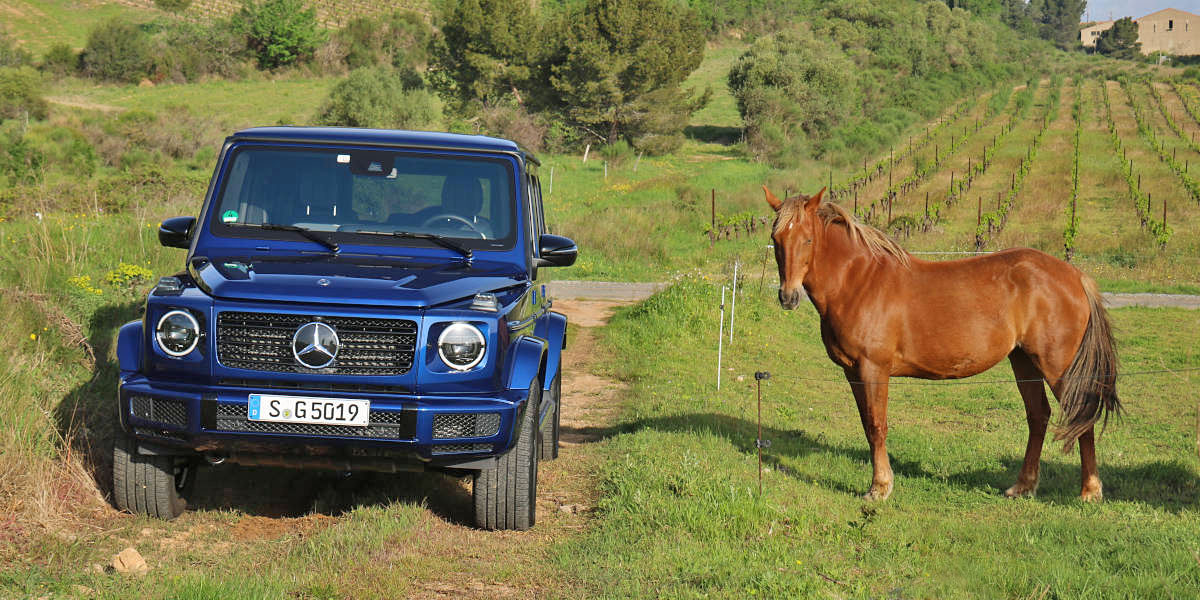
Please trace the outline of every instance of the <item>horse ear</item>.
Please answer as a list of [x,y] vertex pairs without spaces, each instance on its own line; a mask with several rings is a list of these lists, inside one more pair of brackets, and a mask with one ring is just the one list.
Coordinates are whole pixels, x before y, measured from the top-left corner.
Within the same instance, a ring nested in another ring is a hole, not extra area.
[[824,187],[814,195],[808,198],[805,204],[805,211],[815,211],[819,207],[822,197],[828,187]]
[[770,192],[766,185],[762,185],[763,189],[765,193],[766,202],[771,206],[774,211],[778,212],[783,202],[780,200]]

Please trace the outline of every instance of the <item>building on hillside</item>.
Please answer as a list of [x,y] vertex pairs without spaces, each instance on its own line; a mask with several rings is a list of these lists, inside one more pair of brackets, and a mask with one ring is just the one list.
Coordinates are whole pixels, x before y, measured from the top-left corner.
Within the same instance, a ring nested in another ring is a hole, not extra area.
[[[1147,55],[1158,52],[1175,56],[1185,56],[1200,55],[1200,16],[1177,9],[1167,8],[1133,20],[1138,24],[1139,39],[1142,53]],[[1114,22],[1110,20],[1089,24],[1080,30],[1080,42],[1087,48],[1094,48],[1100,33],[1111,28]]]

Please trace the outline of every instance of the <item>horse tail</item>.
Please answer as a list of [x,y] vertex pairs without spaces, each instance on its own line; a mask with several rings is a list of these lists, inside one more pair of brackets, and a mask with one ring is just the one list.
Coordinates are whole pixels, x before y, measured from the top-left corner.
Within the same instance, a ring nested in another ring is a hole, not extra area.
[[1110,415],[1119,415],[1122,409],[1115,387],[1118,368],[1118,360],[1111,326],[1095,281],[1086,275],[1080,276],[1090,309],[1089,320],[1075,358],[1062,377],[1063,382],[1059,399],[1062,412],[1056,428],[1055,441],[1064,441],[1064,452],[1069,452],[1078,438],[1092,429],[1095,423],[1103,419],[1105,428]]

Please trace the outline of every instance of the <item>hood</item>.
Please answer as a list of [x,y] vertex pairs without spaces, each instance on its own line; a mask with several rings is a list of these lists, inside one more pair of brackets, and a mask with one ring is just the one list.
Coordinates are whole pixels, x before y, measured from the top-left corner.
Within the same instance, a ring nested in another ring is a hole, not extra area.
[[343,254],[335,256],[251,257],[194,257],[188,269],[200,287],[217,299],[422,308],[432,307],[470,297],[480,292],[491,292],[523,284],[529,277],[518,264],[477,260],[470,263],[455,261],[429,262]]

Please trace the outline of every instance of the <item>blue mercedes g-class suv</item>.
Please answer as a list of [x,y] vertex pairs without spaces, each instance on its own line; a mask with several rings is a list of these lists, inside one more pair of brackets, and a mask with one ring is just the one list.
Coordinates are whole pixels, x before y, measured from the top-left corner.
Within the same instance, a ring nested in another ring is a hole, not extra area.
[[573,241],[546,232],[536,158],[513,142],[487,137],[421,132],[338,128],[268,127],[239,131],[225,141],[199,216],[163,220],[157,233],[162,245],[188,249],[183,271],[161,279],[148,296],[143,319],[123,325],[118,337],[120,433],[114,447],[114,497],[119,509],[170,519],[183,512],[196,467],[207,462],[389,472],[432,469],[473,476],[476,523],[487,529],[525,529],[535,524],[538,460],[557,456],[560,415],[561,354],[565,346],[566,317],[553,311],[539,268],[572,265],[578,252]]

